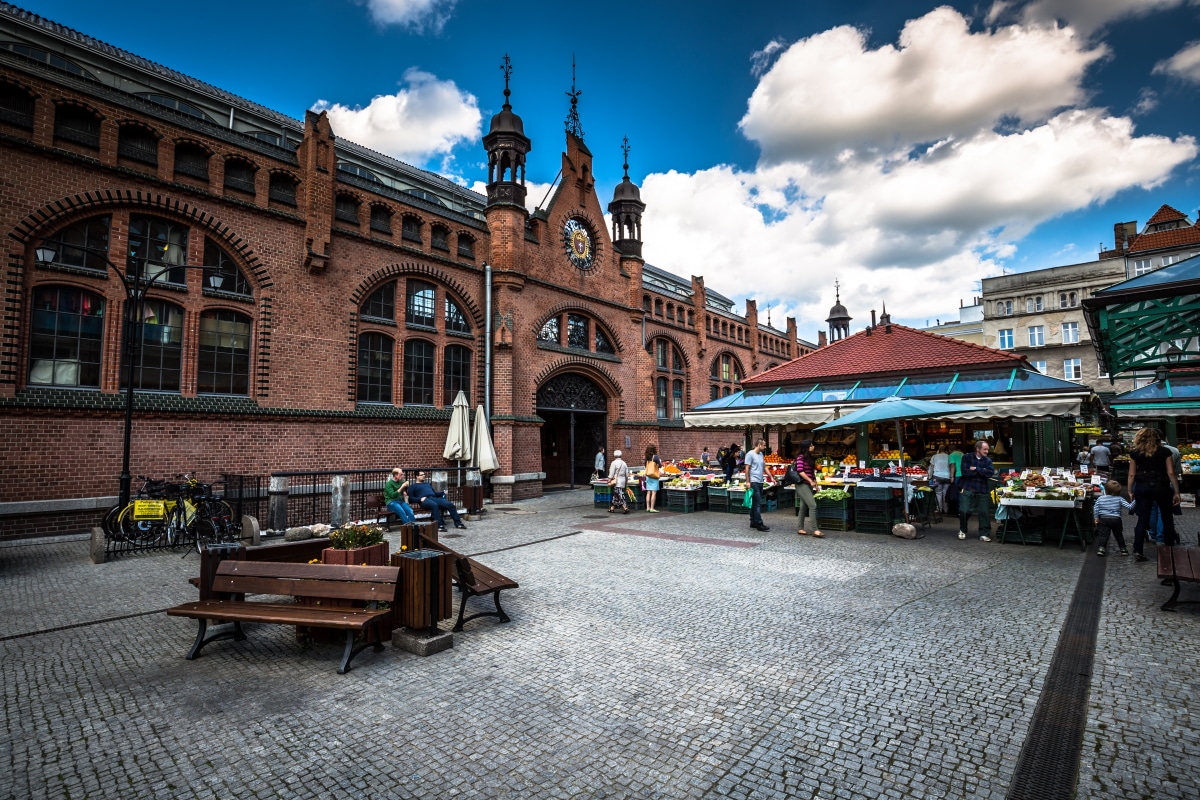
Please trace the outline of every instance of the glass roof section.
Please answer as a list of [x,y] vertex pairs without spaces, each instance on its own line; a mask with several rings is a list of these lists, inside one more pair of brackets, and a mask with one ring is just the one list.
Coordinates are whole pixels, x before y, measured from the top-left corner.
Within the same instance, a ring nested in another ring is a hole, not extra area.
[[[982,395],[999,395],[1011,393],[1086,391],[1086,386],[1044,375],[1036,371],[1018,367],[1013,369],[970,372],[948,372],[914,377],[818,383],[743,391],[694,407],[694,411],[746,409],[841,403],[870,403],[892,395],[943,401]],[[1187,384],[1189,392],[1194,391],[1200,398],[1200,377]],[[1175,397],[1181,396],[1177,387]],[[1131,397],[1132,392],[1121,397]]]
[[1200,377],[1175,378],[1168,378],[1122,394],[1113,399],[1112,403],[1142,402],[1180,400],[1194,400],[1200,397]]

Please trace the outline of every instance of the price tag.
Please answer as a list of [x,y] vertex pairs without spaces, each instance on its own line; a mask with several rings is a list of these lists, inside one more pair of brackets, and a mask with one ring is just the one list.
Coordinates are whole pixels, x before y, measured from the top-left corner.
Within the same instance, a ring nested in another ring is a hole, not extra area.
[[880,469],[878,468],[873,468],[872,472],[874,477],[879,477],[880,475]]
[[1051,473],[1051,471],[1049,467],[1043,467],[1042,470],[1042,475],[1048,477]]
[[1045,482],[1045,488],[1052,488],[1055,484],[1053,478],[1048,477]]
[[1032,488],[1027,488],[1025,491],[1025,495],[1027,499],[1034,499],[1036,496],[1036,489]]
[[1104,480],[1102,476],[1097,475],[1093,475],[1090,480],[1091,484],[1097,486],[1104,486]]
[[1011,488],[1015,485],[1015,481],[1011,479],[1007,481],[1007,485],[1010,489]]
[[1089,465],[1085,464],[1080,464],[1080,470],[1082,474],[1087,475],[1089,472]]
[[850,471],[851,467],[847,465],[843,469],[843,478],[849,478],[850,474]]
[[866,461],[864,460],[859,460],[858,463],[858,468],[863,470],[866,466]]
[[1021,474],[1021,478],[1024,479],[1028,478],[1031,473],[1032,472],[1028,469],[1024,469]]

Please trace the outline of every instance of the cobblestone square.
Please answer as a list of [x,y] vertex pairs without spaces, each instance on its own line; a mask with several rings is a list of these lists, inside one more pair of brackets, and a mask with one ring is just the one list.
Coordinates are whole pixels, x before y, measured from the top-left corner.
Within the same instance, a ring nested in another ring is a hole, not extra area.
[[[165,616],[166,607],[195,598],[196,554],[158,553],[91,565],[83,539],[18,541],[0,545],[0,649],[5,675],[0,798],[317,798],[354,797],[574,798],[1004,798],[1085,556],[1077,545],[1028,547],[957,539],[950,521],[912,542],[882,535],[830,532],[825,540],[797,536],[790,509],[765,515],[770,532],[751,531],[744,516],[714,513],[609,516],[580,490],[493,509],[450,544],[521,583],[503,596],[512,623],[470,622],[449,651],[424,659],[393,648],[359,654],[349,675],[335,675],[339,645],[300,645],[290,627],[248,624],[246,642],[215,642],[193,663],[183,659],[195,633],[194,622]],[[1170,593],[1154,578],[1154,564],[1109,557],[1079,782],[1079,798],[1199,797],[1200,751],[1195,715],[1200,696],[1200,622],[1194,606],[1166,614],[1158,608]],[[1199,517],[1190,510],[1182,529],[1191,544]]]

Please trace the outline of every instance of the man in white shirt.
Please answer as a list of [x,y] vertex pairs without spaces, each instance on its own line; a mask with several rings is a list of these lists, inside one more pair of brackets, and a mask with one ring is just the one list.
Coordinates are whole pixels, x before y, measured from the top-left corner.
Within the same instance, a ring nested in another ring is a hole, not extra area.
[[753,449],[745,455],[745,470],[746,480],[752,491],[752,505],[750,511],[750,527],[764,532],[769,531],[769,527],[764,524],[761,516],[762,496],[763,485],[765,478],[765,460],[763,452],[767,445],[766,441],[760,438]]
[[1090,457],[1091,465],[1099,472],[1107,473],[1111,469],[1112,460],[1111,451],[1106,445],[1101,442],[1096,444],[1090,451]]

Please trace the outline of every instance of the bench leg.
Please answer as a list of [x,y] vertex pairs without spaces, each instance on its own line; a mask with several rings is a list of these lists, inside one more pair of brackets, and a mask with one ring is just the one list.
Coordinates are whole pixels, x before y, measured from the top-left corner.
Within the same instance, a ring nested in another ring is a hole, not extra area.
[[1181,586],[1177,578],[1173,578],[1172,581],[1173,589],[1173,593],[1168,601],[1161,606],[1161,610],[1170,612],[1174,612],[1175,610],[1180,592]]
[[350,662],[358,653],[370,646],[374,652],[381,652],[384,648],[377,627],[374,641],[370,641],[370,635],[367,630],[363,630],[364,641],[355,646],[356,632],[352,630],[347,630],[343,656],[336,674],[344,674],[350,671]]
[[510,621],[510,619],[500,606],[500,590],[496,590],[493,594],[498,618],[500,623],[506,623]]
[[193,660],[199,656],[202,649],[210,642],[225,638],[232,638],[236,641],[242,641],[246,638],[239,621],[233,621],[229,629],[215,633],[206,638],[207,620],[202,618],[198,620],[198,632],[193,644],[186,657],[187,660]]
[[465,616],[467,599],[472,596],[480,596],[482,595],[468,594],[464,588],[460,601],[460,609],[457,624],[453,627],[453,632],[462,632],[465,622],[481,617],[490,616],[497,617],[500,623],[508,623],[510,619],[500,606],[500,589],[494,590],[492,594],[496,611],[478,612],[469,616]]

